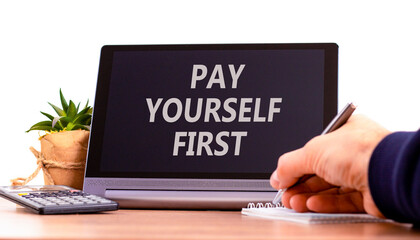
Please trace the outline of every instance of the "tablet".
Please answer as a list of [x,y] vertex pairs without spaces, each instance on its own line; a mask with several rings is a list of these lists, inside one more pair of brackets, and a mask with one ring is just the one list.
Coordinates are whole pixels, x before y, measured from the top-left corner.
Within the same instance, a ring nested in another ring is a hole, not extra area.
[[309,140],[320,133],[337,112],[337,72],[338,46],[333,43],[315,43],[311,44],[220,44],[186,45],[134,45],[106,46],[102,47],[89,147],[84,190],[100,195],[121,190],[146,191],[197,191],[260,192],[273,193],[268,180],[277,163],[278,157],[284,153],[301,147]]

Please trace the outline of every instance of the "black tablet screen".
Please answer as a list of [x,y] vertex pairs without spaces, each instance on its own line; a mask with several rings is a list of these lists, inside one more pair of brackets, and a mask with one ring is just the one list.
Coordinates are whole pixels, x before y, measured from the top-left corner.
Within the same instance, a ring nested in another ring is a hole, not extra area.
[[110,63],[111,69],[107,83],[107,95],[103,118],[103,125],[100,160],[97,170],[103,173],[112,173],[117,176],[155,177],[210,178],[248,177],[267,178],[276,167],[278,157],[284,153],[303,146],[308,140],[322,132],[325,122],[325,49],[261,49],[219,50],[215,49],[175,50],[161,49],[152,51],[148,50],[113,51]]

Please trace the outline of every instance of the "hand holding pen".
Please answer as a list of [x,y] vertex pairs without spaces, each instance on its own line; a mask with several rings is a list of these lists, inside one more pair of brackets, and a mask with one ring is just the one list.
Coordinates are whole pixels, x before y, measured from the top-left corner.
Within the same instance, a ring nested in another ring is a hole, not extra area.
[[[356,107],[351,103],[349,103],[342,109],[344,110],[340,111],[324,130],[320,135],[324,135],[337,129],[347,122],[347,121],[350,117],[354,111]],[[279,190],[273,201],[273,204],[277,204],[281,202],[281,197],[282,199],[283,193],[288,189],[286,188]],[[295,185],[301,182],[303,182],[310,178],[313,175],[304,175]]]
[[[391,132],[370,119],[361,115],[351,117],[346,123],[334,132],[313,138],[302,148],[283,154],[279,159],[278,167],[271,176],[270,183],[275,189],[288,188],[281,199],[285,207],[301,212],[309,211],[323,213],[345,213],[366,212],[375,216],[382,216],[371,196],[368,180],[368,168],[371,156],[377,145]],[[296,179],[306,175],[311,175],[309,179],[296,185]]]

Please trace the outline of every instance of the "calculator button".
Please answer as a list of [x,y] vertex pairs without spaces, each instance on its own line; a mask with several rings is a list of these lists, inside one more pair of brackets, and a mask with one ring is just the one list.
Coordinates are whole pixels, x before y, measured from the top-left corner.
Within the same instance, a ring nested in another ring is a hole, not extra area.
[[56,203],[48,202],[43,205],[47,206],[58,205]]
[[72,204],[68,202],[64,202],[62,203],[58,203],[58,205],[63,206],[73,205]]
[[72,199],[70,197],[66,196],[61,196],[57,198],[65,200]]
[[103,198],[95,196],[88,196],[88,198],[93,199],[103,199]]

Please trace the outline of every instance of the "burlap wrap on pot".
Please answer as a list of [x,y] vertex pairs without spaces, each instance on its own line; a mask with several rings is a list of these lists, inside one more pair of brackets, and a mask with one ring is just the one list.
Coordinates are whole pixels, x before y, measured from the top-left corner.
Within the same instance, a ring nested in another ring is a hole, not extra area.
[[49,134],[41,138],[41,153],[32,148],[31,149],[37,159],[38,168],[31,176],[25,179],[23,178],[12,180],[13,185],[24,185],[36,176],[41,168],[44,172],[44,180],[46,185],[66,185],[78,189],[82,189],[86,159],[89,135],[89,131],[81,130],[77,130],[73,131],[67,131]]
[[[47,169],[54,181],[54,185],[66,185],[78,189],[83,189],[83,182],[89,135],[89,131],[77,130],[75,131],[69,131],[56,133],[47,135],[41,139],[41,152],[45,159],[54,161],[60,163],[69,163],[80,167],[75,169],[66,169],[66,167],[61,168],[57,167],[51,167]],[[49,182],[45,178],[45,173],[44,176],[44,182]]]

